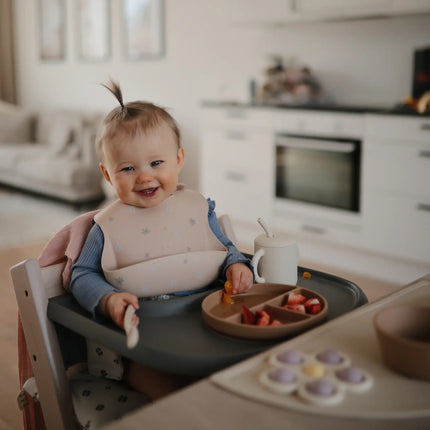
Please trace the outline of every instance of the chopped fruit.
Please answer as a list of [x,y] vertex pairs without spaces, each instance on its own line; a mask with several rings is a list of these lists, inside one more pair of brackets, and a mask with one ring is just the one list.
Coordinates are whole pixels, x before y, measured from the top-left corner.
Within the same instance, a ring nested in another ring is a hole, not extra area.
[[304,304],[306,300],[306,297],[301,294],[293,292],[288,294],[287,305],[293,305],[300,304]]
[[225,292],[230,295],[232,294],[232,283],[230,281],[226,281],[224,285]]
[[274,320],[268,325],[273,326],[279,326],[283,324],[278,320]]
[[270,316],[267,312],[259,310],[257,310],[256,313],[257,319],[257,323],[255,323],[259,326],[268,326],[270,323]]
[[304,304],[305,308],[307,313],[311,314],[315,314],[319,313],[321,309],[321,305],[320,301],[316,298],[310,298],[312,299],[308,299]]
[[294,304],[290,305],[288,304],[284,306],[284,307],[291,310],[302,313],[306,313],[306,310],[304,305],[302,304]]
[[244,305],[242,305],[242,313],[243,323],[247,324],[251,324],[251,325],[255,324],[256,320],[256,315],[249,309]]
[[228,294],[227,293],[223,293],[222,298],[222,302],[225,304],[232,304],[234,303],[234,299]]
[[302,278],[311,278],[311,273],[306,271],[304,271],[302,276],[304,277]]

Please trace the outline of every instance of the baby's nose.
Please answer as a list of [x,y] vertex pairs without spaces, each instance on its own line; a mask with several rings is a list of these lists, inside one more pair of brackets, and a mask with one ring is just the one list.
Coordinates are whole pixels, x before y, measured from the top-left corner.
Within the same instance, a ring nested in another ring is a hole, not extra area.
[[140,183],[149,182],[153,180],[153,176],[149,170],[148,170],[145,169],[140,171],[138,176],[137,178],[137,182]]

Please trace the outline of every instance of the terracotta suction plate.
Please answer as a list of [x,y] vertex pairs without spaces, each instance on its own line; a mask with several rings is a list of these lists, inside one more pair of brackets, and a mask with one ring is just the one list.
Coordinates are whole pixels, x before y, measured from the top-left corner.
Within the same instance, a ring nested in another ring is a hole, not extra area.
[[[239,338],[259,340],[282,338],[293,336],[323,322],[327,316],[328,304],[325,298],[316,292],[305,288],[282,284],[264,283],[254,285],[248,293],[232,296],[235,304],[225,304],[221,301],[224,290],[216,291],[205,298],[202,303],[202,315],[204,320],[211,328],[224,334]],[[284,308],[290,292],[300,293],[308,299],[313,298],[318,298],[322,306],[320,312],[314,315],[305,314]],[[242,323],[242,304],[254,312],[258,310],[271,310],[274,319],[278,319],[282,324],[277,326],[259,326]]]

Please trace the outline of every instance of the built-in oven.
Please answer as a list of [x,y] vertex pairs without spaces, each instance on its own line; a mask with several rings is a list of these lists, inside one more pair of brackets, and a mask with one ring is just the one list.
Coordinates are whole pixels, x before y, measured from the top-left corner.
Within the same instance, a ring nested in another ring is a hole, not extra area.
[[277,133],[275,144],[276,157],[275,198],[274,214],[281,227],[293,228],[297,232],[306,232],[322,235],[335,234],[334,231],[357,231],[361,224],[360,204],[361,138],[315,136],[287,133]]
[[277,200],[300,202],[324,208],[332,208],[355,213],[360,212],[360,164],[361,142],[355,139],[320,137],[290,134],[277,134],[276,139],[276,196]]

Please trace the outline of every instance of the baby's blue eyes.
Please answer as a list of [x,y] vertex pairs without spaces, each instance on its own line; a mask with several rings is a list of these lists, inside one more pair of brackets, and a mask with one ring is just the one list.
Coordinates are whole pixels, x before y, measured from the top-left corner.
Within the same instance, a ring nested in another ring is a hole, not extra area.
[[[152,167],[156,167],[162,164],[163,162],[162,160],[158,160],[150,163],[151,168]],[[134,171],[135,169],[135,168],[131,166],[129,166],[122,168],[121,171],[128,172]]]

